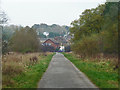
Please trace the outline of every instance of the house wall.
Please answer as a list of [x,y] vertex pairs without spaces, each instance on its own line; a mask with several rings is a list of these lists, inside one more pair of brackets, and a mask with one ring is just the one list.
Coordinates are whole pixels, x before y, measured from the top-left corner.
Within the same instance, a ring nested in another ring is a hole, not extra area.
[[59,46],[55,44],[55,43],[50,40],[48,40],[44,42],[44,44],[48,43],[46,44],[52,44],[50,46],[54,47],[55,48],[59,47]]

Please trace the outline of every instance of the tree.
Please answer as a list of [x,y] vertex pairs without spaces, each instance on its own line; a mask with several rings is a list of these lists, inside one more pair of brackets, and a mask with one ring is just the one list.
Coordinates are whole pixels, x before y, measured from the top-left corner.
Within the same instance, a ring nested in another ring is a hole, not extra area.
[[28,27],[23,28],[23,27],[19,29],[21,30],[17,30],[12,37],[10,41],[10,45],[9,43],[11,50],[19,52],[34,52],[39,50],[40,46],[40,42],[38,41],[37,34],[35,30],[27,26]]
[[107,53],[118,53],[118,16],[119,18],[118,13],[118,3],[116,2],[107,2],[106,5],[104,13],[104,23],[102,29],[103,40],[104,48],[104,52]]
[[3,29],[4,24],[6,24],[8,20],[8,18],[4,11],[0,11],[0,47],[2,50],[3,55],[6,51],[7,53],[7,46],[8,44],[6,40],[4,40],[5,36],[4,38]]
[[78,20],[75,20],[71,23],[72,27],[70,29],[71,35],[74,35],[74,38],[72,40],[72,49],[75,53],[79,54],[83,54],[85,56],[92,56],[98,53],[117,53],[118,51],[118,16],[118,3],[108,2],[104,4],[92,9],[86,9],[82,14]]
[[106,6],[103,5],[99,5],[97,8],[93,9],[87,9],[81,14],[79,19],[74,21],[71,23],[72,27],[70,28],[71,34],[75,34],[74,35],[73,41],[78,40],[79,40],[83,37],[81,36],[88,35],[89,35],[93,33],[99,33],[101,31],[103,22],[104,21],[103,16],[104,7]]

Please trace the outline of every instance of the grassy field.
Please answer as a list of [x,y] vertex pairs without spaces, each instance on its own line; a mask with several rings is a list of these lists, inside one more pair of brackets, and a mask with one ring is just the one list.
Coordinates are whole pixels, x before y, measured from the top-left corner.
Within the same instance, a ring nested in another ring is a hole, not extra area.
[[112,65],[110,60],[105,60],[105,59],[98,61],[100,60],[88,60],[90,59],[83,60],[79,58],[77,58],[74,54],[70,53],[63,53],[65,57],[69,59],[73,64],[85,74],[87,75],[85,76],[89,76],[88,77],[94,84],[100,88],[118,88],[118,69],[114,70],[113,67],[114,69],[114,65]]
[[[48,66],[50,61],[51,61],[52,57],[55,54],[51,53],[45,53],[47,54],[39,53],[31,53],[27,54],[13,53],[15,54],[8,55],[4,55],[2,61],[2,69],[3,67],[2,73],[3,71],[2,76],[3,74],[2,81],[2,87],[5,88],[37,88],[37,85],[44,72],[45,72]],[[37,57],[37,60],[33,61],[30,60],[31,57]]]

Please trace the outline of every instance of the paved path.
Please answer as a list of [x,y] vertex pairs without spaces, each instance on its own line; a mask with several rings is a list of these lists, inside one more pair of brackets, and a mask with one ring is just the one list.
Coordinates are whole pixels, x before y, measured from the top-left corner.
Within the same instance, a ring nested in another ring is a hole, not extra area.
[[77,69],[69,60],[64,57],[65,56],[59,53],[55,53],[57,54],[53,56],[52,61],[51,61],[49,66],[47,70],[40,81],[38,85],[38,88],[95,88],[97,87],[93,85],[84,74]]

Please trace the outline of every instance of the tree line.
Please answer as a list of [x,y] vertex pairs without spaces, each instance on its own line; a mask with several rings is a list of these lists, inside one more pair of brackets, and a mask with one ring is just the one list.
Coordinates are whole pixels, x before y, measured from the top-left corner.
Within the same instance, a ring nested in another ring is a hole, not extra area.
[[[39,31],[39,37],[42,38],[48,38],[46,37],[50,38],[53,38],[57,36],[64,36],[68,31],[69,33],[69,26],[64,26],[66,25],[62,26],[55,24],[49,25],[41,23],[42,24],[34,24],[32,27],[34,30],[35,28],[38,33]],[[49,34],[47,37],[42,33],[46,32],[50,33]]]
[[118,7],[119,3],[117,2],[107,2],[104,4],[102,4],[95,8],[89,9],[87,9],[81,14],[79,19],[75,20],[71,23],[72,27],[70,28],[70,32],[72,36],[75,36],[72,39],[72,43],[71,47],[73,52],[82,56],[83,57],[87,57],[85,56],[92,57],[101,53],[106,54],[117,54],[118,52],[118,17],[120,17],[120,15],[118,13]]
[[4,54],[10,52],[18,52],[22,53],[35,52],[54,52],[59,50],[59,48],[55,49],[54,47],[50,46],[43,46],[41,42],[40,43],[40,39],[41,39],[37,33],[36,29],[32,28],[34,27],[31,28],[28,26],[25,27],[12,25],[10,26],[5,26],[3,27],[2,38],[2,53]]
[[[15,32],[6,33],[3,29],[3,37],[2,42],[3,40],[2,49],[3,54],[7,52],[13,51],[16,52],[20,52],[24,53],[29,52],[35,52],[40,51],[40,49],[41,45],[39,40],[37,36],[36,30],[33,30],[35,29],[28,27],[30,26],[25,26],[27,27],[18,27],[14,28],[14,31]],[[12,32],[13,30],[13,29],[11,30]]]

